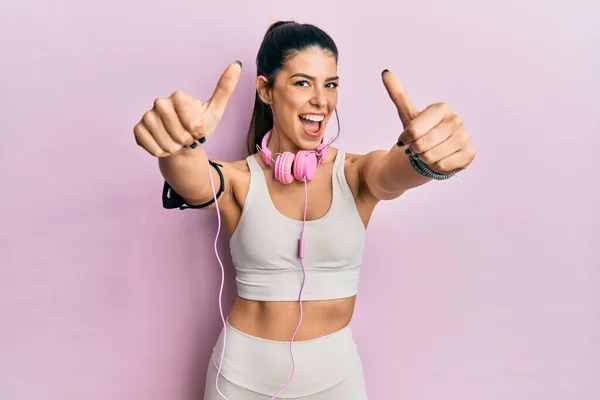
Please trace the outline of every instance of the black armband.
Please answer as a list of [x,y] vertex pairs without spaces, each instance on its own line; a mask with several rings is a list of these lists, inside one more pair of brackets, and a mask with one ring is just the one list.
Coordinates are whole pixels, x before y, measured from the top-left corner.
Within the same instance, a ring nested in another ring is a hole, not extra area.
[[[188,208],[192,208],[196,209],[208,207],[215,202],[215,198],[213,198],[208,202],[198,205],[184,205],[186,204],[183,198],[173,190],[171,186],[165,181],[164,183],[162,197],[162,203],[164,208],[169,209],[179,208],[181,210]],[[223,166],[210,160],[209,163],[217,172],[220,180],[220,185],[217,193],[216,194],[216,199],[218,199],[224,191],[224,178],[222,172],[219,167]]]

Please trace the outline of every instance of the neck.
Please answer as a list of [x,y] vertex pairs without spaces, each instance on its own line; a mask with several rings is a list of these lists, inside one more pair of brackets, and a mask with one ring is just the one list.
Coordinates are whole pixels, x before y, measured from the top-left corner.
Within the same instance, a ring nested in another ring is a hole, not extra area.
[[288,152],[296,153],[302,149],[300,148],[294,143],[283,133],[275,125],[272,129],[272,133],[268,145],[268,147],[272,154],[282,153],[287,151]]

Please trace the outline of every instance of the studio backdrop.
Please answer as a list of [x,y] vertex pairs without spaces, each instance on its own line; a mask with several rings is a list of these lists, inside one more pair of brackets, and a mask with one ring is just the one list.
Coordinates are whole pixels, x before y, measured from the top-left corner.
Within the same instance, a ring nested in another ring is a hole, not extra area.
[[[596,1],[345,1],[269,1],[111,0],[91,2],[30,0],[5,3],[0,14],[0,183],[0,398],[8,400],[190,400],[202,398],[208,356],[222,326],[217,303],[221,273],[213,248],[217,224],[215,212],[165,210],[161,203],[162,180],[156,160],[136,145],[132,129],[156,98],[181,90],[203,100],[209,96],[225,66],[238,59],[244,64],[241,78],[213,138],[203,146],[212,159],[233,160],[245,157],[245,141],[255,93],[255,57],[267,27],[274,21],[288,19],[315,24],[331,34],[339,48],[339,96],[340,138],[335,145],[351,154],[392,147],[403,128],[379,75],[387,67],[402,81],[417,108],[444,101],[463,118],[478,153],[472,165],[455,179],[429,183],[377,207],[370,223],[357,303],[352,325],[364,365],[370,399],[422,400],[446,399],[527,400],[592,400],[600,397],[600,253],[599,136],[600,7]],[[224,309],[231,307],[236,288],[226,232],[222,230],[217,246],[226,267]],[[336,135],[337,125],[333,118],[326,135]]]

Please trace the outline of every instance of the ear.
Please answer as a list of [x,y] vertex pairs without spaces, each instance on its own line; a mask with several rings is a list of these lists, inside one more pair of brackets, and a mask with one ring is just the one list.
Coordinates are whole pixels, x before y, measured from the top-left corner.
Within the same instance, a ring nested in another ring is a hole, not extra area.
[[266,104],[271,104],[272,100],[271,91],[268,85],[268,81],[266,77],[265,77],[261,75],[257,77],[256,82],[256,89],[261,101]]

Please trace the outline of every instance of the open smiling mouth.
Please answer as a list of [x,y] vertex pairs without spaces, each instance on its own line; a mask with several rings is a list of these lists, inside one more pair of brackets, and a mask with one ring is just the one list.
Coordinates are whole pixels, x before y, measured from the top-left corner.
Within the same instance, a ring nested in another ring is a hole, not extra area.
[[315,114],[303,114],[299,116],[299,119],[304,128],[305,132],[308,136],[315,137],[319,137],[321,134],[321,129],[323,122],[325,118],[325,115]]

